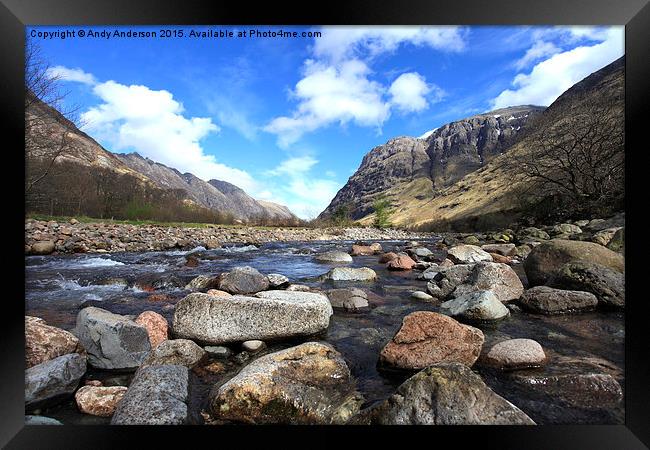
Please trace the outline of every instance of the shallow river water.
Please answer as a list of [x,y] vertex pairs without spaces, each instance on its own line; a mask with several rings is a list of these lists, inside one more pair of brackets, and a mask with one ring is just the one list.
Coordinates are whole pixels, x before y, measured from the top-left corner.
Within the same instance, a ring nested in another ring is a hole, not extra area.
[[[426,291],[426,282],[417,280],[418,271],[390,272],[372,256],[355,256],[351,267],[370,267],[378,273],[376,282],[320,283],[316,278],[336,265],[314,261],[314,253],[330,250],[348,251],[352,242],[302,242],[265,244],[259,248],[252,246],[235,246],[214,250],[197,249],[200,262],[196,268],[185,267],[187,251],[39,256],[26,257],[26,314],[44,318],[48,324],[69,330],[73,328],[78,311],[86,306],[97,306],[119,314],[136,315],[145,310],[155,311],[166,317],[171,325],[174,304],[189,293],[181,287],[196,276],[223,272],[235,266],[249,265],[264,273],[281,273],[295,283],[324,288],[344,286],[360,287],[368,292],[369,309],[357,313],[335,310],[327,331],[312,338],[271,343],[265,354],[309,340],[322,340],[330,343],[342,354],[357,381],[358,389],[366,398],[366,406],[388,397],[409,375],[382,372],[377,366],[379,352],[398,329],[404,315],[417,310],[438,311],[438,306],[410,298],[411,291]],[[569,386],[560,394],[544,389],[545,377],[566,374],[608,373],[624,386],[624,318],[622,312],[596,312],[545,317],[518,311],[494,325],[479,325],[486,337],[484,352],[494,343],[507,338],[529,338],[538,341],[545,349],[550,362],[544,368],[512,372],[498,372],[475,365],[474,369],[492,389],[519,407],[538,423],[624,423],[623,402],[606,403],[607,394],[579,386]],[[202,423],[200,411],[206,409],[209,390],[236,374],[246,362],[230,357],[219,374],[197,369],[193,370],[191,391],[193,422]],[[42,410],[42,414],[72,424],[102,424],[111,420],[81,414],[72,400],[51,408]],[[132,375],[89,370],[87,378],[102,379],[105,385],[128,385]],[[382,241],[384,251],[398,250],[404,241]],[[526,286],[525,276],[520,266],[513,266]],[[421,241],[433,249],[432,241]],[[235,344],[232,348],[235,354],[240,351]]]

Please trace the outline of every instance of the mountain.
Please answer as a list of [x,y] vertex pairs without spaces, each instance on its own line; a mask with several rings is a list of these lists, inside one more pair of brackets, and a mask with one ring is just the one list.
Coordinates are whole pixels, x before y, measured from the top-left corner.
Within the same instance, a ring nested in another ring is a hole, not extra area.
[[[579,172],[606,169],[604,195],[610,191],[624,194],[623,176],[624,154],[622,144],[624,117],[624,56],[570,87],[547,108],[521,106],[492,111],[445,125],[433,131],[424,139],[401,137],[373,149],[365,156],[358,170],[338,193],[321,217],[326,218],[342,205],[347,204],[353,218],[364,224],[372,222],[372,200],[378,196],[386,197],[392,204],[392,224],[413,228],[441,228],[472,229],[507,225],[521,216],[528,204],[538,205],[545,195],[550,199],[549,210],[560,208],[557,200],[527,175],[524,164],[534,164],[537,157],[544,158],[545,154],[553,155],[554,147],[569,141],[581,145],[586,138],[602,161],[578,160],[578,168],[578,186],[581,182]],[[556,161],[551,157],[541,166],[541,174],[557,182],[566,162],[560,156]],[[581,158],[585,155],[571,154],[570,158]]]
[[391,139],[385,144],[374,148],[364,157],[360,166],[319,217],[323,219],[335,213],[338,209],[346,205],[352,219],[360,219],[372,213],[372,203],[377,196],[390,193],[395,195],[402,190],[404,195],[431,196],[438,190],[452,184],[467,174],[476,170],[507,149],[528,123],[543,111],[543,107],[528,105],[501,109],[473,116],[444,125],[428,132],[419,138],[404,136]]
[[[297,223],[299,219],[285,207],[268,202],[260,202],[251,197],[238,187],[224,181],[214,179],[205,181],[190,173],[182,173],[175,169],[143,157],[137,153],[117,154],[106,150],[90,136],[79,129],[58,111],[32,95],[26,102],[26,152],[28,179],[38,180],[34,189],[26,189],[27,206],[43,212],[45,202],[53,210],[52,202],[58,204],[58,211],[67,211],[65,204],[75,203],[80,214],[87,197],[75,199],[70,198],[71,185],[83,179],[88,186],[95,185],[102,198],[93,200],[106,204],[98,208],[110,215],[118,214],[131,203],[146,203],[155,197],[160,204],[163,198],[168,210],[188,208],[206,212],[210,211],[247,222]],[[129,195],[119,184],[132,187],[139,195]],[[66,172],[75,172],[74,176],[66,176]],[[41,173],[48,175],[39,181]],[[51,161],[57,162],[52,167],[48,167]]]

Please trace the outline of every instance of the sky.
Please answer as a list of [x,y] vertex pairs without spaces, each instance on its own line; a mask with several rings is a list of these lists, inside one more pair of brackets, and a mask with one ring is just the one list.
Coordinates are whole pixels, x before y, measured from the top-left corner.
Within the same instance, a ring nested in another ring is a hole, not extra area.
[[[302,219],[317,217],[346,182],[370,150],[396,136],[418,136],[451,121],[503,107],[528,104],[548,106],[569,87],[624,54],[624,27],[490,27],[486,26],[376,27],[259,27],[192,26],[76,27],[28,27],[26,31],[50,65],[50,74],[59,77],[67,92],[65,103],[78,109],[81,128],[108,150],[118,153],[137,152],[143,156],[207,180],[214,178],[234,183],[255,198],[285,204]],[[298,32],[295,37],[249,36],[249,29]],[[155,31],[156,37],[119,37],[113,31]],[[194,37],[191,32],[221,31],[233,31],[233,37]],[[169,30],[170,37],[161,37],[161,29]]]

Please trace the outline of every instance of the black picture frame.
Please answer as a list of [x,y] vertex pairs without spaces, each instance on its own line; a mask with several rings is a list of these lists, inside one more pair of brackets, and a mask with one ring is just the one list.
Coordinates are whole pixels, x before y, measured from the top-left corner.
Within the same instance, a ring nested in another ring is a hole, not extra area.
[[[313,432],[330,437],[324,444],[339,445],[353,435],[378,438],[386,445],[441,445],[439,439],[444,436],[456,445],[469,442],[479,445],[494,444],[497,448],[556,449],[638,449],[650,446],[650,348],[644,311],[646,298],[635,294],[642,283],[641,266],[634,265],[644,251],[640,246],[643,208],[636,212],[633,206],[648,205],[643,197],[647,189],[632,187],[648,146],[644,123],[650,104],[650,6],[646,0],[592,1],[547,0],[437,1],[413,0],[378,2],[366,0],[331,1],[309,4],[266,2],[260,3],[156,0],[139,1],[129,0],[94,1],[86,0],[0,0],[0,22],[3,81],[0,85],[3,123],[7,130],[2,141],[5,176],[1,177],[5,199],[4,236],[5,282],[11,291],[5,296],[0,356],[2,354],[0,444],[9,448],[113,448],[134,443],[136,438],[144,439],[152,447],[156,442],[169,443],[181,434],[187,445],[203,445],[199,439],[206,439],[208,445],[247,445],[251,436],[266,437],[284,445],[313,446]],[[24,304],[20,300],[24,295],[24,248],[20,238],[24,232],[24,202],[20,196],[18,185],[24,175],[24,160],[20,148],[24,145],[23,68],[24,25],[78,25],[82,24],[280,24],[493,25],[625,25],[626,79],[626,240],[631,243],[626,250],[626,288],[629,301],[626,305],[625,376],[625,425],[610,426],[462,427],[393,427],[380,429],[367,427],[295,427],[290,430],[280,427],[167,427],[24,426]],[[409,439],[412,433],[419,435],[417,441]],[[235,439],[234,443],[226,444],[226,437]]]

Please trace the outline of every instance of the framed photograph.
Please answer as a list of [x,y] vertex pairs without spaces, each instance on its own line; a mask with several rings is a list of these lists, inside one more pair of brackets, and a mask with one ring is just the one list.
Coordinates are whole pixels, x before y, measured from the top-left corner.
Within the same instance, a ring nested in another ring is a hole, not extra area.
[[[640,189],[630,186],[644,148],[644,115],[648,109],[650,7],[642,0],[575,2],[392,2],[379,5],[361,1],[327,3],[308,11],[291,4],[238,5],[222,3],[31,1],[2,0],[3,118],[8,127],[6,195],[16,203],[7,207],[9,307],[2,347],[5,412],[0,442],[8,448],[110,448],[131,443],[134,435],[165,444],[173,436],[241,439],[312,440],[315,432],[342,439],[353,434],[402,445],[412,432],[422,439],[449,438],[464,444],[498,443],[499,448],[648,448],[649,350],[634,261],[641,239]],[[15,191],[22,177],[25,199]],[[632,245],[625,245],[632,224]]]

